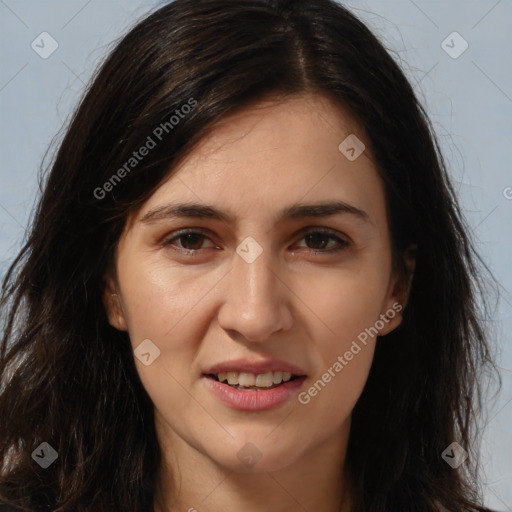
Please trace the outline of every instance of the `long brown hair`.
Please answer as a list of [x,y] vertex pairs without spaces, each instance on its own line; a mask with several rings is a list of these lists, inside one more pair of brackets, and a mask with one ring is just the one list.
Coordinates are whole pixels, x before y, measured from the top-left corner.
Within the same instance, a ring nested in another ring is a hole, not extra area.
[[[151,14],[126,34],[101,66],[77,108],[45,178],[44,188],[23,247],[4,278],[1,300],[3,336],[0,355],[0,493],[3,501],[20,511],[149,511],[161,458],[155,431],[152,404],[138,377],[128,336],[110,327],[102,302],[104,279],[128,215],[154,192],[175,166],[218,121],[268,95],[284,98],[304,92],[323,94],[348,109],[366,131],[386,188],[395,265],[403,270],[403,251],[411,244],[417,245],[415,274],[402,326],[379,341],[367,385],[355,408],[346,462],[355,488],[354,512],[439,511],[480,511],[476,475],[477,439],[474,421],[481,399],[479,375],[492,362],[477,304],[481,267],[463,220],[429,121],[402,71],[367,27],[342,6],[329,0],[176,0]],[[454,441],[471,454],[458,470],[452,469],[440,455]],[[45,441],[59,454],[57,460],[44,470],[30,456]],[[159,126],[162,135],[146,157],[123,168]],[[186,104],[194,106],[175,123],[170,118]]]

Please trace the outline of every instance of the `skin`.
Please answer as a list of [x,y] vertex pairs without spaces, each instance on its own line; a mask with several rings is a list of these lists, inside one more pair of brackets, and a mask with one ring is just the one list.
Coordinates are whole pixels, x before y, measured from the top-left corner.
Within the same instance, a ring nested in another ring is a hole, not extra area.
[[[276,408],[262,412],[234,410],[220,401],[207,387],[201,373],[214,363],[239,358],[254,360],[277,357],[302,367],[308,376],[300,391],[307,390],[344,354],[361,332],[374,325],[395,303],[405,304],[405,287],[392,272],[390,239],[383,183],[374,164],[366,135],[348,113],[321,95],[304,95],[277,102],[267,100],[224,120],[181,162],[170,177],[128,221],[116,252],[116,275],[111,277],[104,296],[111,325],[128,332],[134,349],[147,338],[160,349],[160,355],[148,367],[135,359],[140,378],[155,406],[155,426],[165,460],[157,486],[155,512],[241,510],[246,512],[303,510],[329,512],[350,511],[351,491],[343,470],[352,410],[364,387],[372,361],[376,338],[369,338],[367,344],[308,404],[301,404],[296,396]],[[197,218],[161,218],[146,223],[140,219],[159,206],[178,202],[193,202],[210,205],[233,214],[234,221]],[[315,203],[339,199],[367,213],[368,221],[348,212],[324,217],[278,221],[280,210],[295,203]],[[366,150],[354,161],[349,161],[337,147],[352,132],[366,144]],[[264,250],[256,260],[249,264],[235,252],[238,245],[251,235]],[[337,240],[327,236],[309,240],[301,230],[308,227],[325,228],[350,244],[336,253],[328,251],[338,246]],[[249,468],[236,455],[250,441],[262,455],[258,462]],[[205,229],[205,236],[175,238],[178,230],[186,228]],[[400,325],[399,313],[378,331],[383,336]]]

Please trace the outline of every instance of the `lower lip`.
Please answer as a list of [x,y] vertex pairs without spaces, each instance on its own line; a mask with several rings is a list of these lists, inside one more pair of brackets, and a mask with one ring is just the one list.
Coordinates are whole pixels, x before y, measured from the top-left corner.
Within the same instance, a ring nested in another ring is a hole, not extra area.
[[271,389],[265,390],[238,390],[226,384],[218,382],[212,378],[204,376],[204,379],[211,390],[226,404],[234,409],[248,411],[262,411],[271,409],[277,407],[290,399],[302,385],[307,376],[302,376]]

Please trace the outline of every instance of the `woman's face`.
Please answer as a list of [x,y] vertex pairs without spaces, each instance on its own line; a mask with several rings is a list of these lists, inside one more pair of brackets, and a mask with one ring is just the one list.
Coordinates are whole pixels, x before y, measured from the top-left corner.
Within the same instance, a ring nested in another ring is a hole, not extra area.
[[[322,96],[302,96],[277,104],[265,103],[225,120],[189,155],[129,221],[119,242],[116,260],[117,274],[106,294],[111,325],[129,332],[139,376],[154,404],[156,428],[162,444],[178,455],[185,448],[226,468],[241,471],[281,469],[315,453],[321,447],[341,447],[348,437],[351,413],[367,379],[374,351],[375,333],[386,334],[400,323],[398,285],[391,271],[391,250],[383,184],[376,170],[365,135],[348,114]],[[235,389],[257,384],[261,389]]]

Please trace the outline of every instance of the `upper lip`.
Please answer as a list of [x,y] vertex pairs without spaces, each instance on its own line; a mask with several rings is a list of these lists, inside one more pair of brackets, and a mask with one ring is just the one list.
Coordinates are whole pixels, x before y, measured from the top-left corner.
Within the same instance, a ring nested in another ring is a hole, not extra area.
[[288,372],[294,375],[300,376],[305,375],[305,371],[299,367],[282,360],[276,359],[268,359],[257,361],[253,361],[246,359],[237,359],[218,363],[212,366],[203,373],[208,374],[217,374],[223,372],[243,372],[255,374],[262,374],[270,372],[275,372],[279,371],[284,372]]

